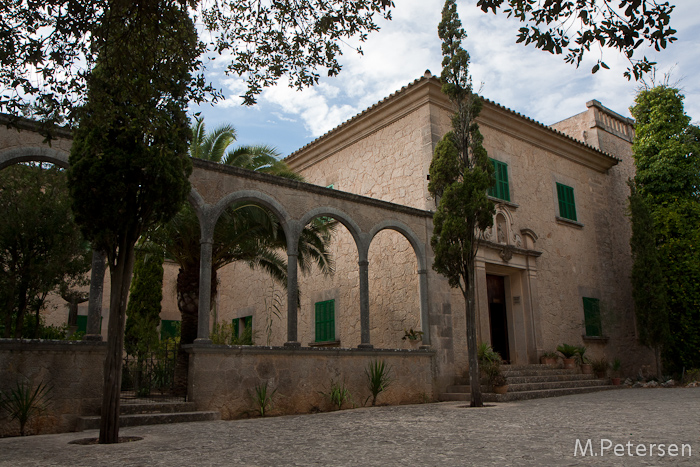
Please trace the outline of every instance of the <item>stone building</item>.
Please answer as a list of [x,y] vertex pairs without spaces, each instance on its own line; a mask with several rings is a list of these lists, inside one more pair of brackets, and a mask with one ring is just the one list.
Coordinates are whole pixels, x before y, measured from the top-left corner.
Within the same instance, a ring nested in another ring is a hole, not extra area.
[[[626,215],[627,181],[634,173],[631,145],[634,135],[633,122],[592,100],[585,111],[549,127],[486,99],[478,121],[488,153],[496,167],[497,184],[489,193],[496,206],[493,229],[489,230],[477,259],[477,316],[479,341],[487,341],[510,363],[536,363],[543,352],[552,351],[560,344],[586,345],[591,357],[620,358],[628,371],[650,362],[650,354],[636,343],[631,287],[630,224]],[[432,212],[436,206],[427,189],[427,175],[434,147],[450,127],[451,105],[440,89],[439,79],[427,74],[290,155],[285,162],[314,184]],[[407,240],[398,232],[386,231],[373,238],[369,253],[370,342],[377,348],[411,348],[411,340],[402,340],[406,330],[421,330],[416,257]],[[302,345],[356,347],[360,342],[357,254],[350,233],[340,225],[333,244],[337,273],[326,278],[315,275],[300,279],[299,335]],[[437,353],[438,379],[448,380],[465,369],[467,361],[464,303],[460,291],[449,288],[446,281],[431,271],[429,321],[432,347]],[[283,342],[283,329],[266,331],[270,313],[250,286],[266,279],[235,266],[221,274],[217,316],[226,321],[252,316],[254,329],[273,345]],[[432,252],[427,245],[428,263],[432,264]]]

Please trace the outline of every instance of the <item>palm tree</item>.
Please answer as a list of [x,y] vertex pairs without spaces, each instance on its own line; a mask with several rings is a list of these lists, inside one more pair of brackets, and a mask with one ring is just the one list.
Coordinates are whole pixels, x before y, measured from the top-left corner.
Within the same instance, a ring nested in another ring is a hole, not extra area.
[[[252,268],[264,271],[280,284],[286,288],[287,274],[285,234],[276,216],[266,208],[248,203],[240,203],[229,206],[219,219],[215,228],[212,258],[211,299],[217,295],[217,271],[226,265],[236,262],[244,262]],[[197,336],[200,256],[200,225],[193,209],[187,202],[172,220],[149,233],[149,242],[165,250],[167,258],[174,260],[179,266],[176,289],[178,305],[181,315],[181,345],[192,343]],[[235,141],[236,133],[232,126],[225,125],[206,135],[203,119],[197,119],[193,128],[194,137],[190,149],[190,156],[303,181],[301,176],[291,171],[285,163],[278,160],[279,154],[275,148],[268,146],[243,146],[230,149],[230,145]],[[335,223],[318,219],[305,226],[299,242],[298,266],[303,274],[310,272],[314,263],[324,275],[333,274],[333,262],[328,250]],[[188,354],[180,349],[176,363],[175,386],[181,392],[185,390],[187,379]]]

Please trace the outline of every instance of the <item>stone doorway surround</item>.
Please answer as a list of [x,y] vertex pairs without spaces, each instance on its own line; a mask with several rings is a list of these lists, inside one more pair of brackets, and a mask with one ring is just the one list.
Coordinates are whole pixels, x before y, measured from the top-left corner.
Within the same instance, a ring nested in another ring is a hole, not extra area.
[[537,259],[542,253],[536,249],[537,234],[529,228],[515,229],[511,208],[499,203],[496,208],[493,227],[485,232],[477,257],[476,266],[477,312],[477,341],[491,343],[491,333],[487,275],[494,275],[503,277],[505,293],[505,310],[509,359],[511,364],[528,364],[537,363],[542,344],[537,287]]

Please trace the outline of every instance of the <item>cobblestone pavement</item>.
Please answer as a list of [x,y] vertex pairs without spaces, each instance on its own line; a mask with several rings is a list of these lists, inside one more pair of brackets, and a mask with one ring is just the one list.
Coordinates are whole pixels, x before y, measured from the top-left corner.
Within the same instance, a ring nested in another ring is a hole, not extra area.
[[[68,441],[97,436],[97,431],[0,439],[0,466],[247,466],[474,466],[675,465],[700,465],[700,389],[626,389],[604,392],[501,404],[481,409],[464,408],[464,403],[446,403],[390,407],[365,408],[327,413],[244,420],[207,422],[124,428],[120,430],[120,436],[140,436],[141,441],[115,445],[74,445]],[[672,445],[679,446],[675,457]],[[590,438],[590,449],[585,448]]]

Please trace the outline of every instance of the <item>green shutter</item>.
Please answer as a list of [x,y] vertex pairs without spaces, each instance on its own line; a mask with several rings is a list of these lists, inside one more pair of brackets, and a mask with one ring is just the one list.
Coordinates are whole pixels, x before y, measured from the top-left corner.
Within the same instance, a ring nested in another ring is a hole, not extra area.
[[239,336],[239,318],[235,318],[233,319],[232,320],[232,335],[234,338],[238,338]]
[[179,332],[180,320],[161,320],[161,340],[169,338],[173,338],[179,336]]
[[507,164],[493,159],[490,159],[494,166],[495,172],[495,184],[489,189],[488,194],[489,196],[506,201],[510,201],[509,191],[508,172]]
[[559,205],[559,213],[560,217],[571,220],[577,221],[576,209],[575,207],[574,192],[573,188],[559,183],[556,183],[558,201]]
[[76,332],[81,332],[86,333],[87,329],[87,315],[78,315],[76,325],[77,323],[77,328]]
[[585,322],[586,336],[602,336],[602,330],[599,299],[583,297],[584,317]]
[[315,305],[315,342],[326,342],[335,340],[334,306],[334,300],[329,300],[327,301],[317,302]]

